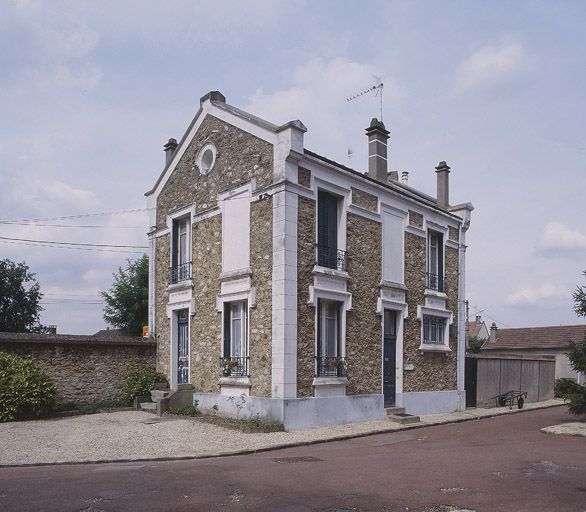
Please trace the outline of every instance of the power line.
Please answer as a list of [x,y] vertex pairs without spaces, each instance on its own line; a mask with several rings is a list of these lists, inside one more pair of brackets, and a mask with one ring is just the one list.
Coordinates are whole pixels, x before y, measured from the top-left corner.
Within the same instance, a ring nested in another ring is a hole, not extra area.
[[103,216],[125,214],[142,212],[154,209],[154,207],[148,208],[134,209],[124,210],[109,212],[101,212],[57,217],[48,218],[32,219],[6,220],[0,220],[1,224],[30,223],[44,222],[48,221],[61,220],[65,220],[88,217]]
[[56,245],[77,246],[98,247],[121,248],[144,249],[148,249],[148,246],[123,245],[103,244],[95,244],[87,243],[71,242],[51,241],[41,240],[25,239],[6,237],[0,237],[0,240],[4,240],[24,242],[30,242],[38,244],[52,244]]
[[2,220],[1,224],[12,225],[30,226],[37,227],[47,227],[70,228],[94,228],[117,229],[145,229],[145,226],[118,226],[96,225],[83,225],[61,224],[46,224],[31,222],[4,221]]
[[497,323],[502,325],[503,326],[508,328],[510,326],[504,323],[485,313],[486,309],[479,309],[478,306],[470,305],[470,307],[474,309],[476,313],[484,313],[485,316]]
[[79,250],[99,252],[121,253],[125,253],[144,254],[144,251],[125,250],[105,249],[95,248],[66,246],[56,245],[39,244],[24,242],[16,242],[12,241],[0,240],[0,243],[8,244],[13,245],[22,245],[35,247],[52,248],[74,250]]

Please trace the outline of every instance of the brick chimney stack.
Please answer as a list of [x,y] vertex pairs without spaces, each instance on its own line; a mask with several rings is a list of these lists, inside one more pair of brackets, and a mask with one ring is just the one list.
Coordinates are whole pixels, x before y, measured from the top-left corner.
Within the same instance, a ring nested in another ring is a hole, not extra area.
[[436,168],[437,178],[437,204],[442,208],[447,209],[449,206],[449,178],[450,168],[445,161],[441,161]]
[[492,343],[496,343],[498,335],[497,332],[498,330],[495,322],[493,322],[490,328],[490,333],[489,342]]
[[385,129],[384,123],[376,118],[372,118],[369,128],[366,128],[366,133],[368,137],[368,153],[369,157],[368,168],[368,175],[372,178],[383,183],[387,183],[387,142],[390,132]]
[[166,156],[165,166],[168,166],[172,159],[177,148],[178,144],[176,139],[174,138],[170,138],[168,142],[163,146]]

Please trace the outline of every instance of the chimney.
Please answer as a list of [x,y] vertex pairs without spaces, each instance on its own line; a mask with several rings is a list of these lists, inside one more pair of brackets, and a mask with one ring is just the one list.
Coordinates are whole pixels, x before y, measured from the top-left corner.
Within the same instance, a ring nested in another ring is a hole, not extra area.
[[437,178],[437,205],[445,209],[449,208],[449,176],[450,168],[445,161],[441,161],[436,168]]
[[401,183],[405,184],[406,185],[408,184],[409,172],[407,171],[403,171],[401,174]]
[[394,182],[399,182],[398,171],[389,171],[387,174],[387,182],[389,183]]
[[481,317],[480,315],[476,315],[476,323],[480,323],[481,321]]
[[48,325],[46,328],[46,334],[52,335],[56,335],[57,333],[57,326],[55,325]]
[[490,328],[490,333],[489,342],[492,343],[496,343],[497,339],[497,327],[495,322],[493,322]]
[[178,145],[177,140],[173,138],[170,138],[168,142],[163,146],[165,151],[166,155],[165,167],[167,167],[171,161],[174,155],[176,149]]
[[387,183],[387,142],[390,132],[386,130],[383,122],[373,117],[368,128],[366,128],[366,133],[368,137],[368,153],[369,157],[368,166],[368,175],[372,178],[383,183]]

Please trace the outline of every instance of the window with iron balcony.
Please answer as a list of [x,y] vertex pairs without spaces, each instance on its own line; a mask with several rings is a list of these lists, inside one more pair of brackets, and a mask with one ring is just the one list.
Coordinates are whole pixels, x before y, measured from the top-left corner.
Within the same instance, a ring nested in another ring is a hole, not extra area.
[[343,355],[342,344],[342,328],[341,324],[343,303],[342,302],[318,299],[317,324],[318,337],[317,341],[316,374],[317,377],[347,377],[347,363],[346,359]]
[[346,271],[346,251],[338,249],[339,210],[340,204],[340,198],[328,192],[320,190],[318,194],[317,244],[316,245],[316,263],[321,266],[341,271]]
[[446,283],[444,273],[444,251],[443,236],[441,233],[429,230],[427,240],[427,263],[426,284],[426,288],[432,290],[445,293],[446,291]]
[[247,301],[236,301],[224,303],[224,331],[223,354],[220,360],[221,376],[228,377],[249,377],[248,338],[248,312]]
[[170,278],[172,284],[191,279],[190,242],[189,216],[183,218],[173,220],[172,235],[172,252]]

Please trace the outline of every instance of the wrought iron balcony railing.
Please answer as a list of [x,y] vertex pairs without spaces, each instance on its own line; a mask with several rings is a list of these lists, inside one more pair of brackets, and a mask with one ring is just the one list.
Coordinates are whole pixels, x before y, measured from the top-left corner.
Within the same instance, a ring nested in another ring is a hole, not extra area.
[[245,377],[249,377],[249,357],[220,357],[220,364],[221,376]]
[[347,267],[347,252],[342,250],[320,244],[316,244],[316,248],[317,264],[325,267],[342,271],[346,271]]
[[345,357],[329,356],[318,356],[316,359],[316,377],[347,377],[347,362]]
[[171,283],[174,284],[191,278],[191,262],[187,262],[171,267],[170,271]]
[[446,292],[446,280],[444,276],[431,273],[427,272],[426,286],[427,288],[433,290],[440,292]]

